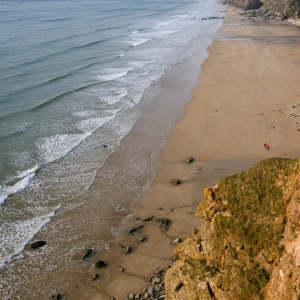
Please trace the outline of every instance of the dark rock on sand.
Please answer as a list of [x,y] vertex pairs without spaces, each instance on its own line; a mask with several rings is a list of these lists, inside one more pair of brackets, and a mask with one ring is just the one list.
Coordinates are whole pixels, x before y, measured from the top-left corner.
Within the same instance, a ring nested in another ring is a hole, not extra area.
[[95,263],[96,268],[103,268],[107,267],[106,263],[100,260],[99,261]]
[[127,246],[125,250],[125,253],[129,253],[133,251],[132,250],[130,246]]
[[194,160],[194,158],[192,157],[190,157],[184,160],[184,162],[188,164],[192,163]]
[[170,183],[174,185],[178,185],[182,183],[181,182],[180,180],[172,179],[174,180],[170,180]]
[[144,225],[140,225],[135,227],[134,227],[128,230],[127,233],[130,234],[131,234],[140,229],[144,227]]
[[99,276],[100,275],[96,274],[92,277],[92,281],[93,281],[99,278]]
[[173,244],[177,244],[176,245],[180,243],[181,241],[181,239],[180,238],[176,238],[173,242]]
[[149,221],[153,219],[153,216],[149,216],[142,221]]
[[166,229],[170,221],[169,219],[165,218],[160,218],[156,220],[156,225],[160,227],[164,227],[162,228]]
[[145,237],[141,237],[141,239],[140,237],[138,241],[141,242],[145,241],[146,238]]
[[89,258],[90,258],[93,253],[93,249],[88,249],[86,253],[85,254],[82,259],[85,260]]
[[33,249],[37,249],[43,247],[46,243],[46,241],[42,241],[43,240],[39,241],[36,241],[31,244],[31,248]]
[[54,300],[62,300],[62,295],[60,294],[54,294],[56,295],[52,295],[49,299]]

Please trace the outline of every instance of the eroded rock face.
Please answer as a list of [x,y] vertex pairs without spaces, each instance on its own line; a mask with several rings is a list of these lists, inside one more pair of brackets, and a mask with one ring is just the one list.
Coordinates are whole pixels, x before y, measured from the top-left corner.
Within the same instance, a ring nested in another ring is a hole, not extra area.
[[246,10],[262,9],[267,11],[272,14],[273,14],[287,18],[291,20],[300,21],[300,1],[296,0],[229,0],[225,3],[230,3],[239,8]]
[[232,4],[244,10],[247,10],[258,9],[264,4],[259,0],[232,0]]
[[191,235],[184,241],[177,246],[174,255],[176,262],[172,268],[168,270],[165,276],[166,295],[168,300],[190,299],[207,300],[215,299],[219,300],[280,299],[299,299],[300,295],[300,181],[299,160],[294,160],[273,158],[259,163],[246,172],[223,179],[218,185],[211,188],[212,194],[205,190],[206,199],[198,206],[197,215],[202,218],[200,230],[194,229]]

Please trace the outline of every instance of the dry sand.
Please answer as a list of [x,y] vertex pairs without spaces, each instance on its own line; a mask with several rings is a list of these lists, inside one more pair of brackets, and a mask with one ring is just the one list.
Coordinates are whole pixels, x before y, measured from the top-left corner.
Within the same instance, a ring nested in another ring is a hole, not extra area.
[[[88,299],[95,300],[115,298],[122,300],[127,299],[128,294],[141,292],[147,285],[143,277],[154,273],[157,269],[170,265],[175,246],[172,241],[177,237],[184,239],[191,231],[193,227],[199,227],[199,220],[195,215],[196,208],[203,197],[203,190],[206,186],[215,184],[223,177],[247,169],[257,161],[262,159],[276,156],[295,157],[300,154],[300,117],[291,118],[287,114],[300,112],[300,29],[284,21],[265,21],[261,19],[246,19],[239,16],[236,9],[227,7],[227,17],[209,49],[209,56],[203,65],[199,85],[193,92],[193,99],[187,107],[184,118],[177,126],[177,132],[170,137],[159,159],[162,164],[152,184],[133,205],[135,212],[127,221],[117,241],[110,244],[110,249],[102,254],[101,259],[107,263],[107,268],[90,270],[88,279],[86,274],[78,275],[76,284],[71,282],[67,294],[73,299]],[[155,225],[156,218],[168,218],[172,223],[165,230]],[[129,236],[127,230],[138,225],[145,226]],[[181,180],[182,184],[173,187],[169,182],[172,178]],[[182,161],[190,155],[196,159],[190,165]],[[262,145],[266,142],[271,146],[269,152]],[[125,254],[126,245],[131,247],[131,253]],[[142,221],[150,215],[154,217],[151,221]],[[98,274],[99,278],[92,281],[94,274]],[[145,237],[145,241],[139,242],[139,237]]]

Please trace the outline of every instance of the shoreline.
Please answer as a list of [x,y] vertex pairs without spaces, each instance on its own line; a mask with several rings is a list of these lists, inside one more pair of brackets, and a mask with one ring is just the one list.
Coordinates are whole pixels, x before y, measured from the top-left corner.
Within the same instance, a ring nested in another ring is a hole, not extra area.
[[[105,254],[109,241],[115,240],[128,217],[133,213],[132,201],[138,197],[153,179],[154,174],[152,162],[152,152],[158,157],[161,148],[168,136],[175,131],[175,125],[182,117],[183,110],[191,98],[191,90],[197,86],[201,70],[199,62],[204,60],[207,55],[206,47],[211,43],[211,37],[221,25],[221,20],[212,20],[201,26],[205,34],[193,39],[188,44],[177,51],[176,55],[180,54],[172,68],[166,69],[164,75],[148,89],[144,99],[132,111],[140,116],[132,129],[122,140],[117,149],[108,157],[103,166],[98,172],[90,188],[81,195],[76,197],[76,202],[83,204],[66,212],[58,214],[39,231],[21,253],[4,267],[2,274],[8,288],[6,292],[9,298],[40,299],[59,294],[67,297],[68,293],[75,293],[75,298],[84,299],[93,295],[98,288],[94,289],[90,282],[93,277],[95,262]],[[30,249],[33,241],[46,241],[45,247],[36,250]],[[82,259],[88,249],[94,249],[91,256],[86,261]],[[103,149],[103,145],[97,141],[95,148]],[[83,289],[80,295],[77,286]],[[182,79],[181,73],[186,74]],[[160,164],[154,167],[161,168]],[[101,274],[99,282],[103,279]],[[30,284],[23,284],[30,281]]]
[[[106,269],[92,269],[90,278],[82,277],[86,284],[73,289],[70,285],[66,292],[73,299],[124,299],[130,294],[140,293],[147,288],[146,278],[154,274],[158,269],[165,268],[171,264],[174,247],[173,241],[177,238],[183,239],[191,233],[193,227],[199,227],[200,220],[195,216],[196,207],[203,198],[202,191],[206,186],[215,184],[224,177],[247,169],[257,161],[275,156],[298,157],[300,142],[296,140],[299,136],[297,120],[286,116],[297,109],[297,96],[300,89],[297,85],[298,74],[294,62],[300,60],[299,47],[300,35],[296,26],[278,21],[248,20],[238,15],[238,9],[227,6],[227,17],[213,42],[208,49],[209,55],[202,66],[199,84],[193,92],[193,100],[186,106],[184,118],[176,125],[177,130],[169,137],[160,157],[155,157],[153,163],[158,171],[150,185],[132,205],[134,212],[127,219],[116,241],[110,243],[109,250],[102,253],[101,258],[107,265]],[[157,224],[157,219],[165,218],[169,220],[165,230]],[[182,161],[191,155],[196,160],[189,165]],[[178,179],[183,183],[175,187],[168,182],[173,179]],[[264,141],[270,143],[271,149],[267,152],[263,146]],[[130,252],[126,253],[126,246],[130,246]],[[97,280],[92,280],[97,273]],[[144,236],[145,240],[139,241]]]

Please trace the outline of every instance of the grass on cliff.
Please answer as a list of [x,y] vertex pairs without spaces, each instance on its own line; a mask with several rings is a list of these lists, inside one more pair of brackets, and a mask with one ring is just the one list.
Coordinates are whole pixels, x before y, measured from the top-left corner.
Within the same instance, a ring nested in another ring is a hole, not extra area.
[[[289,179],[297,172],[298,164],[298,160],[285,159],[281,158],[273,158],[260,162],[246,172],[225,178],[219,184],[216,193],[216,200],[226,199],[228,205],[227,209],[230,213],[229,217],[220,214],[215,217],[215,223],[217,235],[215,242],[215,246],[220,250],[227,248],[226,252],[229,253],[231,260],[235,262],[234,266],[229,266],[228,274],[232,274],[233,269],[240,270],[239,279],[242,290],[239,294],[239,300],[254,299],[263,299],[264,288],[269,281],[270,275],[264,266],[278,263],[278,261],[282,250],[279,243],[283,236],[286,219],[286,207],[289,201],[289,197],[287,192]],[[233,246],[226,246],[226,239],[232,241]],[[230,278],[235,281],[238,279],[234,275]],[[260,259],[256,258],[260,255]]]
[[220,204],[219,210],[214,216],[212,222],[214,235],[210,237],[212,253],[209,254],[216,263],[212,266],[206,258],[199,260],[188,258],[180,271],[194,280],[205,281],[209,278],[215,279],[219,288],[239,300],[249,300],[264,299],[265,288],[270,279],[272,268],[278,263],[282,250],[280,243],[283,236],[286,220],[286,208],[291,196],[291,179],[298,171],[298,160],[279,158],[273,158],[258,163],[246,172],[225,178],[220,182],[214,192],[214,200],[205,200],[203,206],[207,202],[209,210],[209,202],[214,201]]

